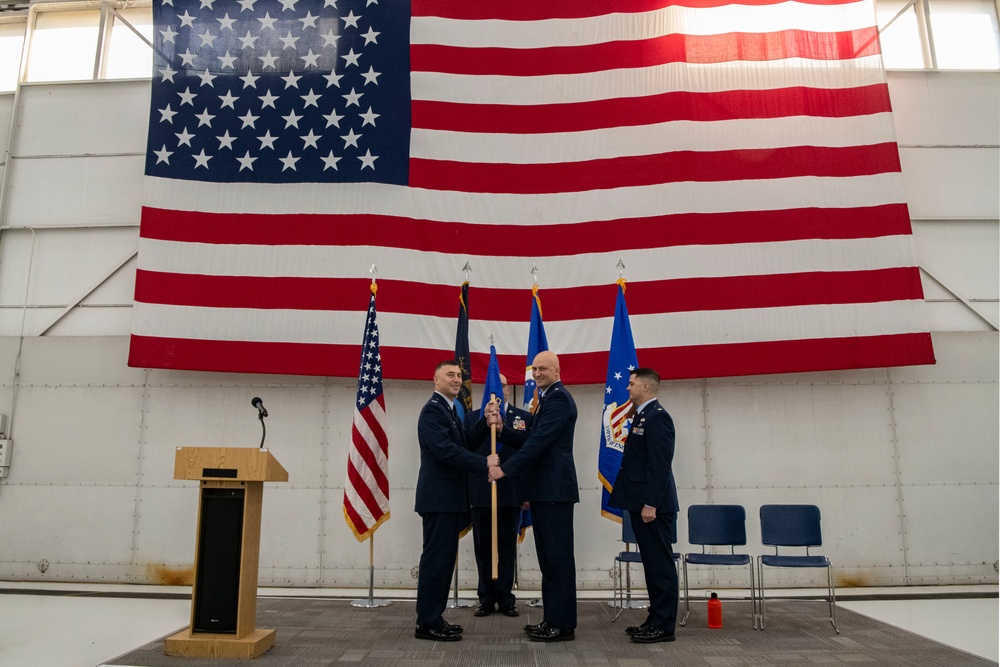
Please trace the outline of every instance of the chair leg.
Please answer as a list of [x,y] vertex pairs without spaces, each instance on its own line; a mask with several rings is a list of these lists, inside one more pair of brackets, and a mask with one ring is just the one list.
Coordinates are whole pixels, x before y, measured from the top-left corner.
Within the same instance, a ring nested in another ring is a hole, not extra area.
[[837,634],[840,634],[836,619],[836,608],[835,591],[833,581],[833,570],[832,564],[827,568],[828,572],[828,586],[830,617],[831,622]]
[[686,559],[682,559],[683,563],[684,590],[685,608],[684,615],[677,625],[685,626],[689,616],[690,610],[689,585],[687,565]]
[[625,584],[626,582],[625,588],[626,602],[625,606],[631,609],[631,588],[630,567],[630,563],[626,561],[625,566],[626,577]]
[[620,559],[615,561],[616,573],[613,584],[614,588],[614,602],[617,610],[612,620],[612,623],[616,622],[618,618],[621,614],[624,608],[623,594],[621,586],[621,576],[622,578],[621,563]]
[[763,567],[759,557],[757,563],[758,574],[757,587],[758,595],[759,623],[758,629],[762,631],[765,629],[765,599],[763,577]]
[[752,617],[752,629],[758,629],[757,606],[757,602],[755,582],[754,571],[754,563],[752,558],[748,564],[750,572],[750,585],[751,595]]

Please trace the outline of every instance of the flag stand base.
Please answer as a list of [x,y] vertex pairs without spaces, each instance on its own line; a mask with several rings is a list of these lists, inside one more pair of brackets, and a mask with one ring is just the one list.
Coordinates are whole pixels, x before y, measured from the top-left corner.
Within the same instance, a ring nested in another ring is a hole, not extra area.
[[476,602],[472,600],[468,599],[451,599],[447,604],[447,608],[451,609],[458,608],[467,608],[475,606]]
[[612,608],[635,609],[644,609],[649,607],[649,603],[645,601],[640,601],[634,600],[621,602],[614,600],[608,602],[608,606]]
[[391,600],[375,599],[370,598],[368,599],[360,599],[351,601],[351,606],[361,608],[374,608],[385,607],[391,605]]

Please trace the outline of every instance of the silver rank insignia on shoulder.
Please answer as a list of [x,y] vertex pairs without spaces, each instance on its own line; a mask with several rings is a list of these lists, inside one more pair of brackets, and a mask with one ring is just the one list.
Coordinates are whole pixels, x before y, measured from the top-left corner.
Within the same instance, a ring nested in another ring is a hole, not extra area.
[[511,427],[515,430],[523,431],[526,430],[526,424],[524,420],[519,416],[515,416]]

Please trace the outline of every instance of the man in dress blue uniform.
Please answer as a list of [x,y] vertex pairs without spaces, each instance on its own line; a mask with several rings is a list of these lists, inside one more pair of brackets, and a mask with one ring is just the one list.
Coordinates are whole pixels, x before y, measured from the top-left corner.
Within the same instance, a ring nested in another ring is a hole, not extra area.
[[460,532],[463,528],[469,506],[468,473],[487,471],[488,465],[500,463],[496,455],[484,456],[468,450],[467,443],[480,441],[487,432],[486,420],[482,419],[468,429],[462,424],[455,410],[454,402],[462,385],[462,371],[455,361],[449,360],[439,364],[435,370],[434,379],[435,392],[420,413],[417,428],[421,462],[417,480],[415,509],[421,516],[423,528],[423,548],[419,563],[416,607],[417,617],[415,638],[439,641],[457,641],[461,639],[462,627],[445,622],[442,615],[446,607],[451,577],[455,567]]
[[[488,616],[497,610],[507,616],[518,616],[515,596],[512,591],[517,557],[517,529],[520,512],[520,503],[513,481],[504,479],[497,482],[497,527],[498,579],[492,580],[492,504],[491,491],[486,472],[469,474],[474,546],[479,575],[478,590],[479,605],[475,612],[476,617]],[[503,389],[503,403],[500,408],[505,428],[524,432],[532,414],[510,404],[510,392],[505,375],[499,374]],[[497,451],[501,465],[511,457],[515,450],[512,446],[498,442]],[[492,450],[488,433],[475,450],[478,454],[487,455]],[[480,418],[477,414],[469,416],[476,420]]]
[[552,642],[574,639],[577,620],[573,516],[574,503],[579,502],[579,490],[573,454],[573,444],[577,410],[572,397],[559,380],[560,370],[558,357],[550,351],[543,351],[533,359],[532,373],[540,393],[540,400],[526,432],[505,428],[495,408],[488,413],[489,421],[497,424],[502,441],[518,447],[518,451],[499,466],[491,466],[489,474],[491,482],[509,476],[518,480],[518,488],[524,500],[530,502],[533,515],[533,530],[537,556],[542,577],[543,620],[537,624],[526,625],[524,629],[532,641]]
[[621,466],[608,502],[612,507],[627,510],[640,552],[650,601],[646,620],[641,625],[625,628],[634,643],[652,643],[674,641],[678,599],[678,579],[671,546],[671,538],[679,506],[672,466],[675,444],[675,431],[672,418],[656,399],[660,378],[653,369],[640,368],[631,372],[628,388],[630,399],[636,411],[625,443]]

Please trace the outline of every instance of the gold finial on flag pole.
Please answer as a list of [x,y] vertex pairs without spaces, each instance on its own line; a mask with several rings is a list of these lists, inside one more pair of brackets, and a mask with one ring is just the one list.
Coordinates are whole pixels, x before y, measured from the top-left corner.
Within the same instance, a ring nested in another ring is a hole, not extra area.
[[372,276],[372,281],[370,287],[371,292],[375,295],[377,288],[376,281],[377,267],[375,263],[373,263],[369,271]]

